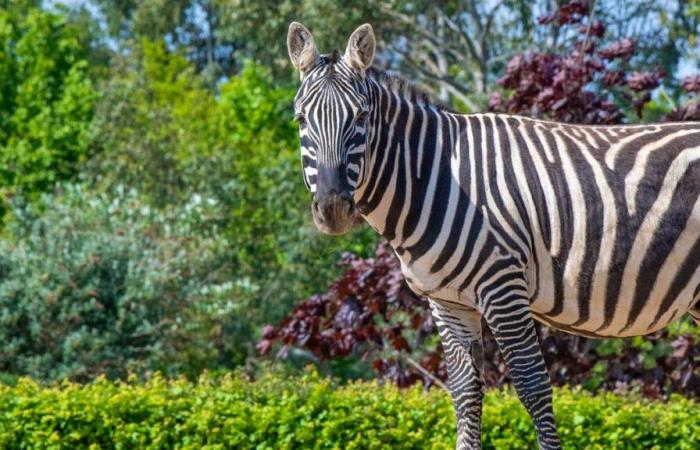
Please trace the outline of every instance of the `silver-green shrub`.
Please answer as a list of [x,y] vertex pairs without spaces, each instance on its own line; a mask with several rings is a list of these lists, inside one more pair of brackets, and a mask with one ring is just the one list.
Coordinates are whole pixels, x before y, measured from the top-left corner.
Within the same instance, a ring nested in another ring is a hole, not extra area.
[[212,200],[194,196],[181,207],[155,211],[133,191],[119,188],[117,197],[91,193],[79,186],[64,186],[58,194],[43,196],[37,204],[14,199],[11,219],[0,242],[0,340],[3,344],[0,354],[0,371],[43,379],[69,378],[88,379],[99,373],[115,376],[161,370],[167,373],[197,372],[203,368],[221,365],[234,365],[244,350],[237,344],[236,336],[250,335],[243,317],[238,317],[236,298],[245,287],[233,283],[225,263],[227,242],[208,221],[215,213],[217,206]]

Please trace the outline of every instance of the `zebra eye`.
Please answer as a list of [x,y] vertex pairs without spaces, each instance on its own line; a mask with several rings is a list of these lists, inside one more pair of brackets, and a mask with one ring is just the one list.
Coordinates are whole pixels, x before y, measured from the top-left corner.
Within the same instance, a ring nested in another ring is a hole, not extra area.
[[355,122],[359,124],[362,124],[365,120],[367,116],[367,112],[363,110],[360,110],[355,116]]
[[300,126],[305,124],[306,120],[305,116],[303,114],[299,113],[297,113],[296,115],[295,113],[294,119]]

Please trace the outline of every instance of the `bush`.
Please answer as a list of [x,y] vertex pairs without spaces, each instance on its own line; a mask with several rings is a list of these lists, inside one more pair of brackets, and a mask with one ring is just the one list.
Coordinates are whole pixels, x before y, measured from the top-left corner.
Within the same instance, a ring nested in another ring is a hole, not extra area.
[[[656,100],[652,102],[652,94],[661,83],[666,73],[658,67],[640,71],[631,71],[641,49],[632,37],[618,36],[611,42],[605,23],[595,18],[595,2],[573,0],[560,4],[555,12],[539,18],[539,24],[551,26],[554,33],[566,38],[563,47],[554,52],[535,50],[514,55],[507,64],[505,73],[497,83],[508,92],[507,99],[503,98],[500,92],[493,92],[488,104],[491,111],[521,114],[571,123],[600,124],[612,124],[634,121],[653,122],[658,120],[685,121],[700,120],[700,102],[694,94],[700,91],[698,84],[700,75],[687,76],[679,83],[669,80],[666,85],[674,86],[674,90],[686,92],[681,97],[685,104],[676,106],[665,91],[661,91]],[[692,7],[688,9],[691,16],[697,9]]]
[[[455,423],[449,395],[437,389],[425,391],[416,387],[406,390],[364,382],[341,386],[309,372],[294,379],[268,375],[253,383],[238,376],[202,377],[195,383],[181,379],[168,381],[158,376],[144,384],[136,382],[114,383],[101,379],[92,384],[82,385],[67,382],[51,387],[43,387],[28,379],[22,379],[14,386],[0,386],[0,445],[4,448],[105,448],[258,449],[325,448],[370,449],[388,448],[407,449],[450,449],[454,447]],[[694,449],[700,447],[700,407],[691,401],[678,397],[665,404],[609,394],[597,398],[576,390],[560,389],[555,392],[554,405],[564,449]],[[511,390],[487,392],[484,413],[484,449],[530,449],[536,445],[532,423]]]
[[27,204],[17,200],[4,238],[0,242],[0,341],[4,342],[0,355],[0,371],[46,379],[66,377],[82,380],[104,373],[111,377],[124,376],[130,371],[142,373],[160,369],[168,373],[197,372],[204,367],[232,366],[243,361],[245,350],[245,337],[250,335],[246,317],[232,300],[240,288],[230,281],[230,274],[224,271],[226,241],[213,231],[203,232],[215,206],[196,197],[178,209],[154,211],[132,191],[121,191],[119,197],[91,194],[78,186],[66,186],[62,195],[44,195],[37,204]]

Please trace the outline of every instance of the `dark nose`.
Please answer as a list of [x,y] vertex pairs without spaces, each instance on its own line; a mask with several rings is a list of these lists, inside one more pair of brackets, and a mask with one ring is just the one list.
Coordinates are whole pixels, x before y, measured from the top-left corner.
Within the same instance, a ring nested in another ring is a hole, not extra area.
[[353,199],[349,192],[344,191],[339,193],[335,190],[331,190],[329,194],[319,197],[315,196],[313,200],[313,207],[316,213],[325,221],[332,221],[340,215],[350,216],[350,215],[354,214],[354,209],[355,207]]

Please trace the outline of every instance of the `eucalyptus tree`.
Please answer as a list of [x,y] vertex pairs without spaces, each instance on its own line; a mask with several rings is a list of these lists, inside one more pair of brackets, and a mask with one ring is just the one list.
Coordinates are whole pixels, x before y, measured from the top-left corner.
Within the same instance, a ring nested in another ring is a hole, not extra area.
[[252,60],[270,69],[277,81],[292,82],[285,50],[273,37],[285,32],[287,24],[293,20],[303,20],[312,29],[319,45],[330,48],[339,34],[348,34],[360,22],[372,22],[382,40],[377,63],[385,69],[393,69],[408,75],[425,89],[461,109],[479,110],[484,108],[487,96],[512,56],[531,48],[556,52],[576,38],[555,23],[546,29],[538,26],[541,19],[566,4],[580,4],[591,10],[594,19],[606,24],[609,41],[626,37],[633,39],[639,47],[639,65],[659,64],[668,72],[673,72],[678,61],[696,54],[700,5],[699,0],[673,0],[666,2],[651,0],[627,0],[619,3],[608,0],[534,0],[449,0],[438,2],[426,0],[352,0],[345,2],[331,2],[324,0],[283,1],[261,0],[86,0],[98,8],[107,24],[111,38],[126,51],[139,38],[163,39],[173,48],[183,49],[200,70],[212,72],[209,79],[213,81],[241,72],[246,60]]

